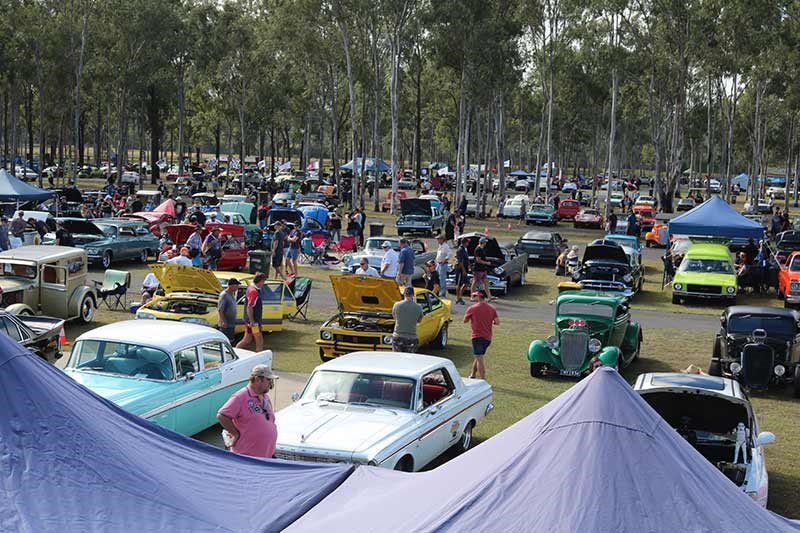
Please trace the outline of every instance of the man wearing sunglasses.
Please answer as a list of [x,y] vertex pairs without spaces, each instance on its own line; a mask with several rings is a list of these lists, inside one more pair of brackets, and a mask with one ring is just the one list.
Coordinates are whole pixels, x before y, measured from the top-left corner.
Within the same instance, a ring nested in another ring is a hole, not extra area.
[[259,364],[252,369],[249,384],[232,395],[218,412],[217,419],[230,437],[226,436],[226,446],[236,453],[256,457],[271,458],[274,454],[277,438],[277,429],[274,412],[268,394],[274,385],[274,381],[277,377],[267,365]]
[[374,268],[370,266],[367,259],[361,259],[360,261],[359,268],[355,272],[356,275],[367,276],[373,276],[378,277],[379,275],[378,271]]

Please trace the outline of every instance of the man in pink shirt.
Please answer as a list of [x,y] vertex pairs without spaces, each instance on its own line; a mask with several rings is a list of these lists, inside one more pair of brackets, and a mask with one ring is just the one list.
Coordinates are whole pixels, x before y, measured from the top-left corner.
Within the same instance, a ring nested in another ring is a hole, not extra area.
[[493,325],[500,325],[499,318],[495,307],[485,302],[486,296],[485,290],[475,290],[471,295],[477,301],[466,310],[464,317],[464,323],[470,322],[472,331],[472,340],[474,360],[469,378],[479,377],[485,380],[485,371],[484,356],[491,342]]
[[274,412],[268,394],[269,390],[273,388],[275,375],[267,365],[261,364],[255,366],[252,370],[249,384],[244,388],[234,393],[218,412],[217,418],[221,425],[231,436],[230,449],[236,453],[255,457],[272,458],[274,454],[277,437],[277,431]]

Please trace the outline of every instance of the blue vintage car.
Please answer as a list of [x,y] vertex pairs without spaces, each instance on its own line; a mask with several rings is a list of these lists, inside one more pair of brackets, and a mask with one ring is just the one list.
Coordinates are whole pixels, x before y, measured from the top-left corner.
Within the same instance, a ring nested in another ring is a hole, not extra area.
[[232,348],[225,335],[210,327],[182,322],[146,320],[129,320],[103,326],[83,334],[76,341],[65,369],[66,373],[78,382],[128,411],[185,435],[193,435],[217,423],[216,413],[232,394],[247,383],[253,365],[272,363],[272,351],[255,352]]
[[638,255],[639,263],[641,263],[642,257],[642,248],[638,236],[630,235],[614,233],[615,234],[608,234],[602,239],[615,242],[624,248],[632,249]]
[[[105,269],[109,268],[113,262],[128,260],[138,260],[145,263],[150,256],[156,256],[159,249],[159,239],[151,233],[148,223],[140,220],[105,218],[91,220],[75,218],[60,218],[56,220],[62,224],[65,229],[72,234],[75,246],[85,249],[90,262],[99,264]],[[54,244],[56,239],[55,233],[47,233],[43,239],[43,244]]]

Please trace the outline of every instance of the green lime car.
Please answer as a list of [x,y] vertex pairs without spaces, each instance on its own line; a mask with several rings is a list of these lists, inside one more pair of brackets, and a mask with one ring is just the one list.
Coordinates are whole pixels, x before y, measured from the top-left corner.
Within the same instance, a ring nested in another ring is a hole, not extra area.
[[715,243],[693,243],[688,249],[672,281],[673,294],[672,299],[673,305],[689,299],[719,300],[724,302],[728,305],[734,305],[738,291],[737,278],[730,252],[725,244]]

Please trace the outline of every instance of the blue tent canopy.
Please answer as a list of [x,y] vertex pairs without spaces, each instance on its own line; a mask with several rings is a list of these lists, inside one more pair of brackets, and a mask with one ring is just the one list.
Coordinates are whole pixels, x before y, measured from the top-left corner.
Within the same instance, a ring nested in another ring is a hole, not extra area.
[[0,169],[0,201],[12,201],[21,202],[34,200],[35,201],[43,201],[53,196],[54,192],[50,190],[41,189],[23,182],[4,169]]
[[330,465],[258,459],[241,456],[180,435],[126,412],[78,384],[57,368],[27,351],[4,334],[0,334],[0,503],[3,531],[115,531],[119,532],[174,531],[280,531],[325,497],[354,470],[351,465]]
[[[381,159],[367,158],[365,162],[365,170],[368,172],[387,172],[391,170],[391,167]],[[352,160],[341,166],[340,169],[353,171],[353,162]],[[357,158],[356,167],[356,171],[361,172],[362,158]]]
[[523,170],[515,170],[509,174],[510,176],[519,177],[525,177],[534,176],[536,175]]
[[764,235],[764,228],[759,222],[748,219],[736,211],[726,202],[718,196],[712,196],[711,198],[687,212],[669,221],[669,232],[673,235],[704,236],[721,237],[733,239],[762,239]]
[[466,453],[430,471],[411,474],[374,468],[359,468],[339,488],[290,527],[288,531],[406,532],[411,531],[564,531],[799,531],[795,524],[760,507],[688,443],[635,392],[615,370],[602,368],[524,419]]

